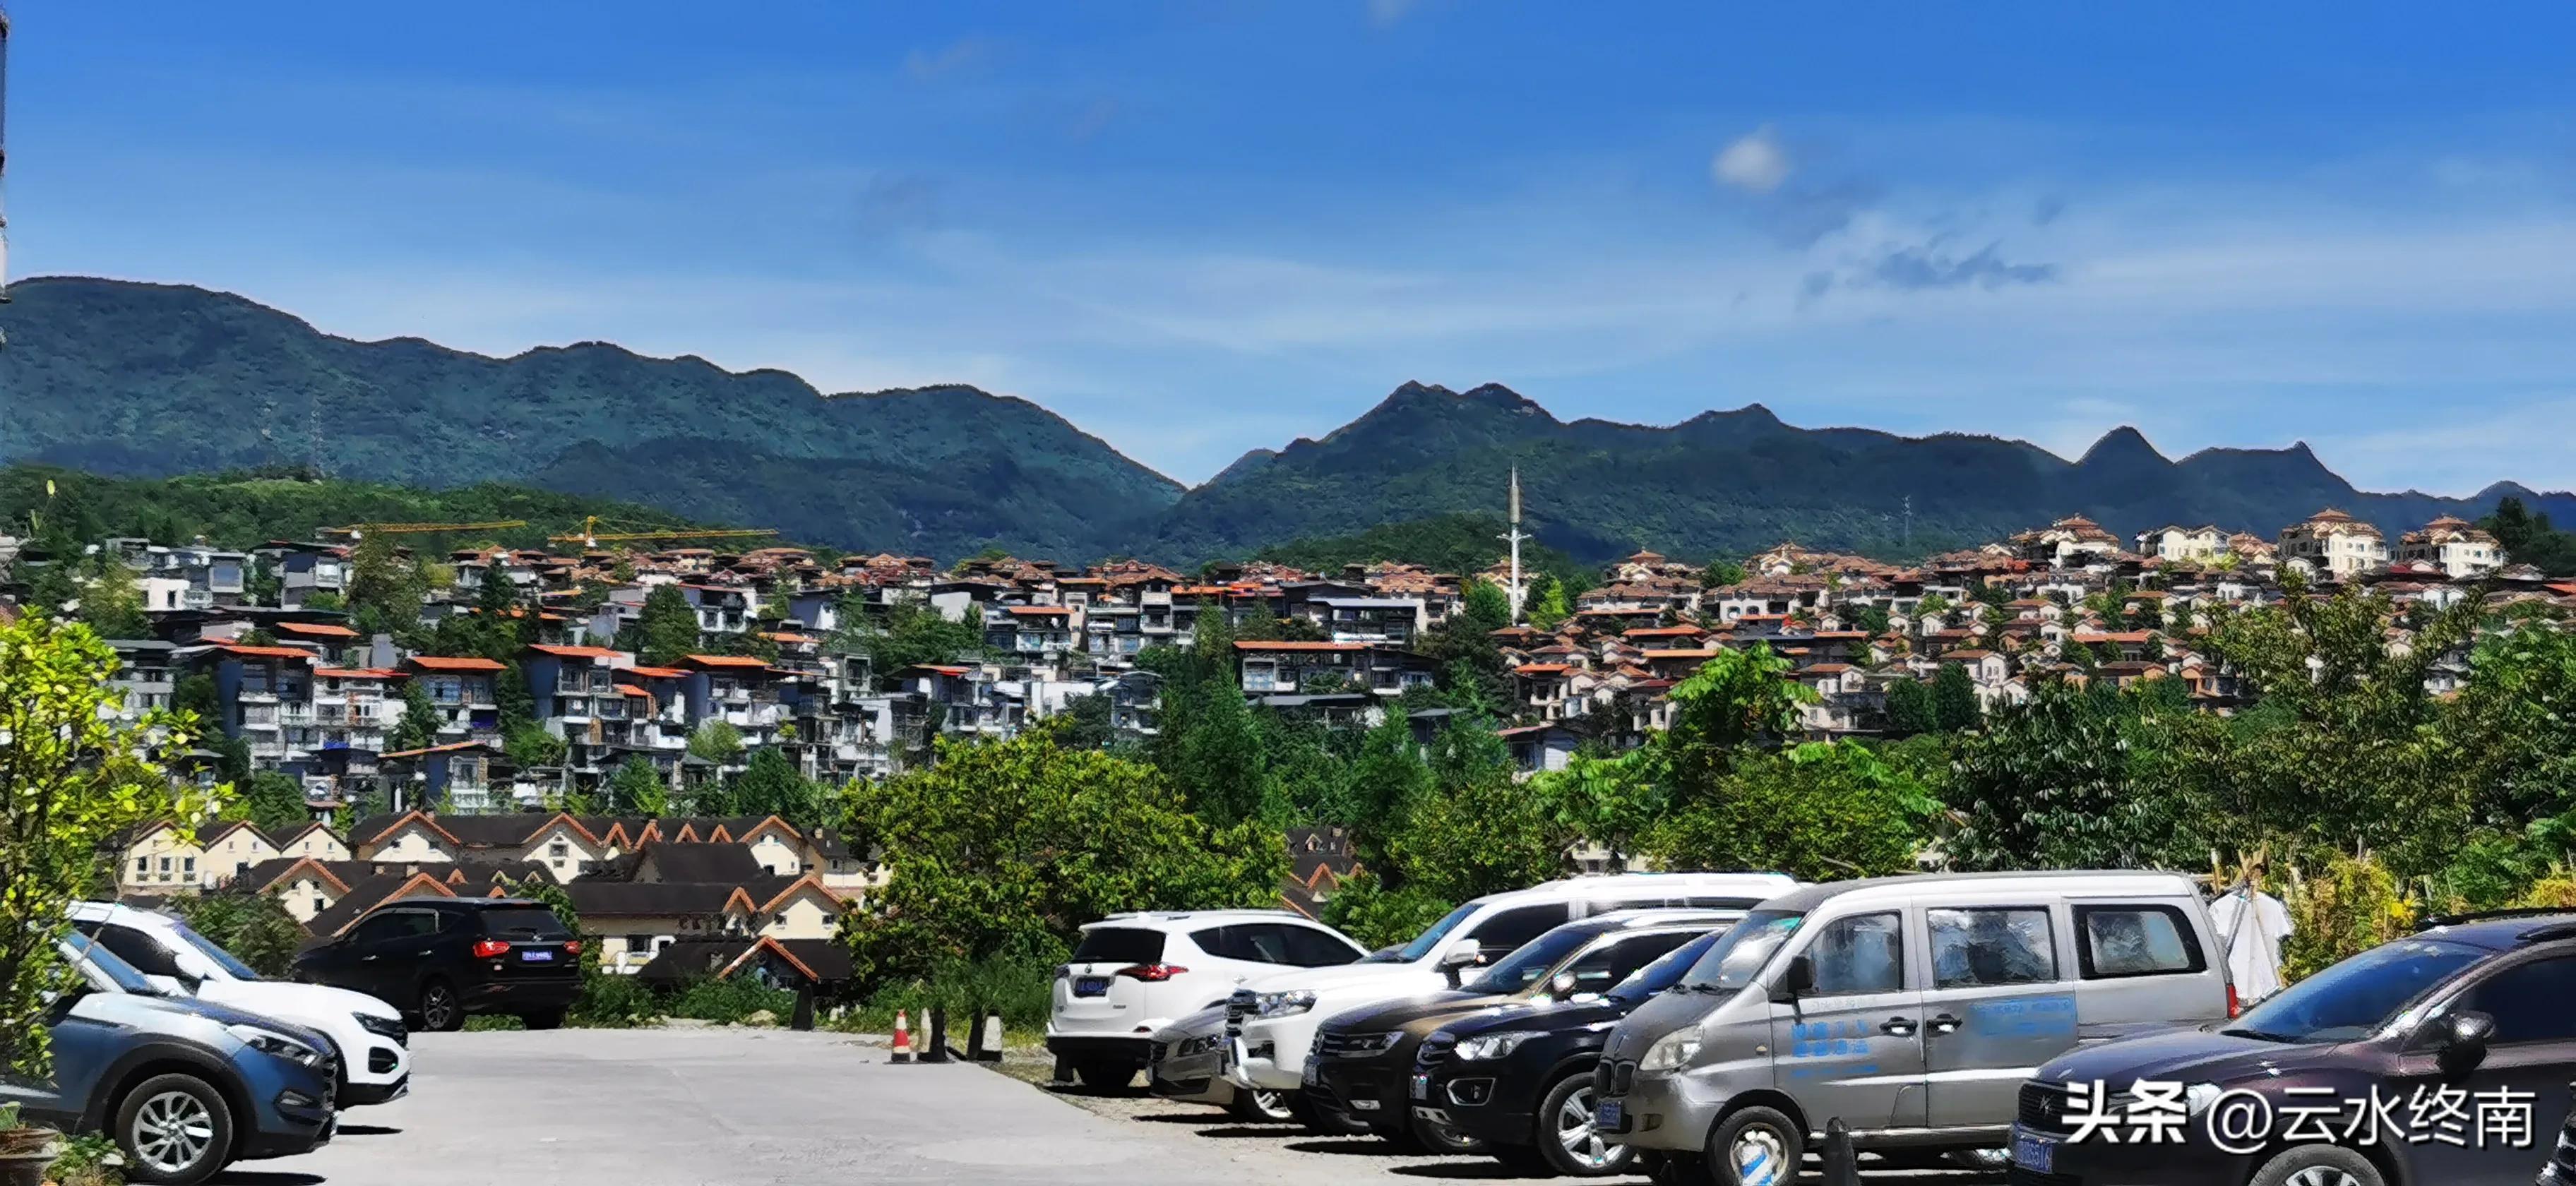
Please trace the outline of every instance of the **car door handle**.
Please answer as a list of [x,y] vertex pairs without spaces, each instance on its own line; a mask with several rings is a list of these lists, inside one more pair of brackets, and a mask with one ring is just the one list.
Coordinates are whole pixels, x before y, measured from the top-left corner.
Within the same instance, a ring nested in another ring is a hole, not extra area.
[[1946,1035],[1956,1032],[1961,1023],[1960,1019],[1945,1012],[1931,1019],[1928,1023],[1934,1035]]
[[1880,1026],[1881,1031],[1893,1036],[1904,1037],[1913,1035],[1916,1031],[1916,1022],[1909,1018],[1899,1016],[1889,1019]]

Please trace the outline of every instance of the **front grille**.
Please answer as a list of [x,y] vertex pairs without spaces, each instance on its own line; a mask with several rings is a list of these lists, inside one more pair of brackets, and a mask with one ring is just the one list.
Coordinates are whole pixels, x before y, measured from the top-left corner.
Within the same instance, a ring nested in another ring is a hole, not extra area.
[[1241,1037],[1244,1019],[1254,1011],[1255,994],[1248,990],[1238,990],[1228,998],[1225,1019],[1225,1034],[1228,1038]]
[[1613,1061],[1605,1059],[1596,1065],[1594,1076],[1594,1087],[1597,1096],[1608,1097],[1624,1096],[1632,1089],[1638,1064],[1633,1061]]
[[2063,1087],[2040,1082],[2026,1082],[2020,1090],[2017,1102],[2016,1121],[2022,1128],[2038,1134],[2063,1136],[2071,1131],[2065,1123],[2069,1092]]
[[1402,1035],[1394,1032],[1368,1033],[1340,1033],[1327,1030],[1317,1036],[1315,1052],[1322,1059],[1352,1059],[1371,1058],[1384,1053],[1398,1042]]

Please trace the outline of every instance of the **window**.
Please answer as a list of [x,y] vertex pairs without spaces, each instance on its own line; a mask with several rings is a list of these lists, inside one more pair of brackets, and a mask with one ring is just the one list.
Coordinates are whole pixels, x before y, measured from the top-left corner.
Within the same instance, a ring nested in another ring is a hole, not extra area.
[[1499,958],[1549,930],[1568,921],[1569,909],[1568,904],[1560,903],[1508,908],[1491,915],[1470,932],[1487,960]]
[[1330,933],[1313,928],[1288,924],[1275,924],[1285,935],[1290,964],[1301,967],[1339,966],[1352,963],[1361,958],[1362,953]]
[[195,873],[196,859],[192,856],[182,858],[183,866],[183,872],[190,874]]
[[2079,962],[2085,979],[2100,979],[2169,974],[2197,974],[2208,967],[2178,907],[2162,905],[2077,906],[2074,919],[2080,937]]
[[1809,997],[1894,992],[1904,987],[1901,915],[1895,912],[1852,916],[1827,925],[1803,954],[1813,963],[1814,981]]
[[1927,912],[1936,987],[1949,988],[2045,983],[2057,978],[2050,910],[2043,907],[2021,908],[1934,909]]
[[2515,965],[2477,983],[2454,1004],[2453,1011],[2465,1009],[2487,1013],[2495,1019],[2493,1046],[2520,1043],[2576,1041],[2576,1011],[2566,1007],[2569,1000],[2576,999],[2576,958],[2553,958]]
[[150,857],[137,857],[135,861],[135,872],[139,876],[149,873]]
[[181,972],[173,957],[161,944],[136,929],[118,923],[97,927],[94,936],[101,945],[146,975],[165,976],[179,976]]
[[1113,927],[1096,927],[1085,931],[1070,960],[1075,963],[1155,964],[1162,960],[1165,938],[1161,932],[1139,928]]
[[1600,994],[1622,981],[1634,972],[1701,934],[1688,931],[1668,931],[1620,937],[1585,953],[1566,969],[1575,976],[1574,992]]

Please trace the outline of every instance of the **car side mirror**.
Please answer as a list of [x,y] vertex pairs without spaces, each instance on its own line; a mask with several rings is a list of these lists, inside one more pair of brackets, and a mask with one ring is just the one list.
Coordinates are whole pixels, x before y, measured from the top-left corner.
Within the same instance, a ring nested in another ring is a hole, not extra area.
[[1791,959],[1773,988],[1772,999],[1776,1002],[1786,1003],[1792,1002],[1812,992],[1815,984],[1815,968],[1811,957],[1802,955]]
[[2480,1012],[2463,1010],[2438,1020],[2435,1024],[2437,1032],[2436,1059],[2447,1074],[2458,1075],[2473,1070],[2484,1061],[2495,1029],[2493,1016]]
[[1442,955],[1438,965],[1448,979],[1453,988],[1460,985],[1464,969],[1476,966],[1483,962],[1482,950],[1471,940],[1465,940],[1452,947]]
[[1578,982],[1575,976],[1569,972],[1560,972],[1552,978],[1549,985],[1551,994],[1559,998],[1566,998],[1573,994]]

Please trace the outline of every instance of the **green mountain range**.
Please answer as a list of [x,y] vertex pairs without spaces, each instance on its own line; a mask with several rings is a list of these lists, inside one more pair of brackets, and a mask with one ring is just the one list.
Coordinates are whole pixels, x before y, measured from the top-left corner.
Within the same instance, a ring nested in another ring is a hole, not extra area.
[[657,359],[595,342],[494,359],[408,338],[366,343],[325,335],[297,318],[237,296],[188,287],[52,277],[16,285],[4,316],[10,344],[0,355],[0,461],[44,462],[116,476],[148,476],[295,464],[371,481],[438,487],[497,480],[645,504],[697,521],[773,526],[794,540],[953,557],[993,545],[1028,555],[1086,558],[1133,548],[1182,489],[1034,404],[956,386],[827,396],[784,371],[728,372],[698,358]]
[[2124,535],[2174,521],[2264,534],[2331,504],[2399,533],[2442,513],[2476,519],[2511,494],[2560,522],[2576,522],[2576,496],[2498,484],[2469,499],[2358,492],[2307,450],[2209,450],[2168,460],[2132,429],[2115,430],[2074,462],[2018,440],[1950,434],[1913,438],[1858,428],[1793,428],[1758,404],[1659,427],[1560,418],[1498,384],[1460,391],[1408,382],[1363,416],[1321,438],[1254,452],[1188,491],[1033,403],[956,386],[830,396],[781,371],[727,372],[699,358],[656,359],[595,342],[494,359],[411,339],[352,342],[244,298],[197,288],[78,278],[26,280],[0,318],[0,458],[130,477],[314,465],[342,479],[435,489],[498,481],[652,508],[669,519],[772,527],[803,543],[957,557],[992,547],[1071,562],[1131,554],[1182,564],[1448,516],[1498,514],[1509,470],[1520,470],[1532,529],[1545,544],[1588,563],[1644,546],[1685,558],[1744,553],[1779,541],[1900,556],[1974,543],[2079,512]]

